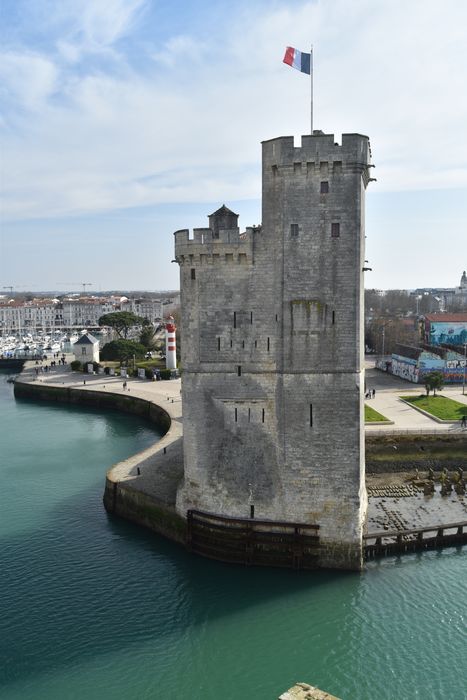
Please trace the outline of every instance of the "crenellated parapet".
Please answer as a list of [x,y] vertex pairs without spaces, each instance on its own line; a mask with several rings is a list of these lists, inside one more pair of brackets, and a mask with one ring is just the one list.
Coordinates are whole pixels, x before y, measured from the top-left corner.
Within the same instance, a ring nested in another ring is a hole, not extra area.
[[301,137],[301,146],[296,148],[293,137],[281,137],[262,142],[263,150],[263,173],[269,169],[273,176],[312,176],[316,175],[329,176],[352,172],[361,172],[365,187],[371,179],[369,173],[371,155],[371,151],[368,137],[360,134],[342,134],[342,144],[337,143],[333,134],[326,134],[314,131],[313,135],[305,135]]
[[210,228],[194,228],[192,238],[188,229],[179,230],[175,232],[175,260],[182,266],[187,264],[192,267],[201,264],[229,263],[233,262],[243,264],[252,262],[253,256],[253,236],[259,232],[260,227],[249,227],[242,234],[238,228],[230,229],[220,229],[217,234]]

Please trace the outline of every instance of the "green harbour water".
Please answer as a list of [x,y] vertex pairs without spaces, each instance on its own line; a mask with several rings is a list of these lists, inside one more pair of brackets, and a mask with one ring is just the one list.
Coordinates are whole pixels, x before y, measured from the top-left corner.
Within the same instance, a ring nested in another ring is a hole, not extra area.
[[363,573],[301,572],[236,567],[197,558],[175,544],[106,514],[102,504],[105,471],[114,463],[158,440],[154,427],[133,416],[26,400],[16,401],[6,375],[0,373],[0,700],[273,700],[298,680],[309,682],[345,700],[467,700],[467,546],[373,561]]

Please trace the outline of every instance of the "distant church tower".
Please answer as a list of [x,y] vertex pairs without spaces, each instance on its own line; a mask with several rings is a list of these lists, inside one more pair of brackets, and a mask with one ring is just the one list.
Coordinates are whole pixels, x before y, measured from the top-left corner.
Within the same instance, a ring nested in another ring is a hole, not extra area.
[[190,508],[227,516],[276,520],[319,525],[319,566],[359,570],[362,565],[362,535],[367,505],[364,477],[363,349],[364,194],[369,178],[369,138],[356,134],[344,134],[340,146],[331,135],[316,132],[302,138],[301,147],[295,147],[292,136],[263,142],[262,179],[262,226],[239,232],[236,215],[224,206],[209,217],[209,229],[195,229],[192,240],[187,230],[175,232],[175,254],[181,273],[182,384],[184,440],[184,480],[177,496],[177,511],[185,517]]

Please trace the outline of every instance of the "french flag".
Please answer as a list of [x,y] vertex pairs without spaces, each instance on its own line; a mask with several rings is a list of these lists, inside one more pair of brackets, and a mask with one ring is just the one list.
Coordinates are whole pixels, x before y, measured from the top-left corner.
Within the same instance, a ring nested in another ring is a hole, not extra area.
[[287,47],[283,61],[286,64],[302,72],[311,75],[311,53],[305,53],[301,52],[296,49],[291,47]]

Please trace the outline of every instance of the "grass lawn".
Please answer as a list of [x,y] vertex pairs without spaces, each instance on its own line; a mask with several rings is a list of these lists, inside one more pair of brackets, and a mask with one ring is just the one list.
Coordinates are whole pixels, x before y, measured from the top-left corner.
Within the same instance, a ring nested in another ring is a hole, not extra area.
[[365,410],[365,423],[371,422],[375,422],[388,421],[388,418],[387,418],[372,408],[365,404],[364,408]]
[[432,396],[420,395],[418,396],[401,396],[400,398],[440,419],[453,421],[457,420],[461,420],[463,415],[467,415],[467,405],[445,397],[440,395]]

